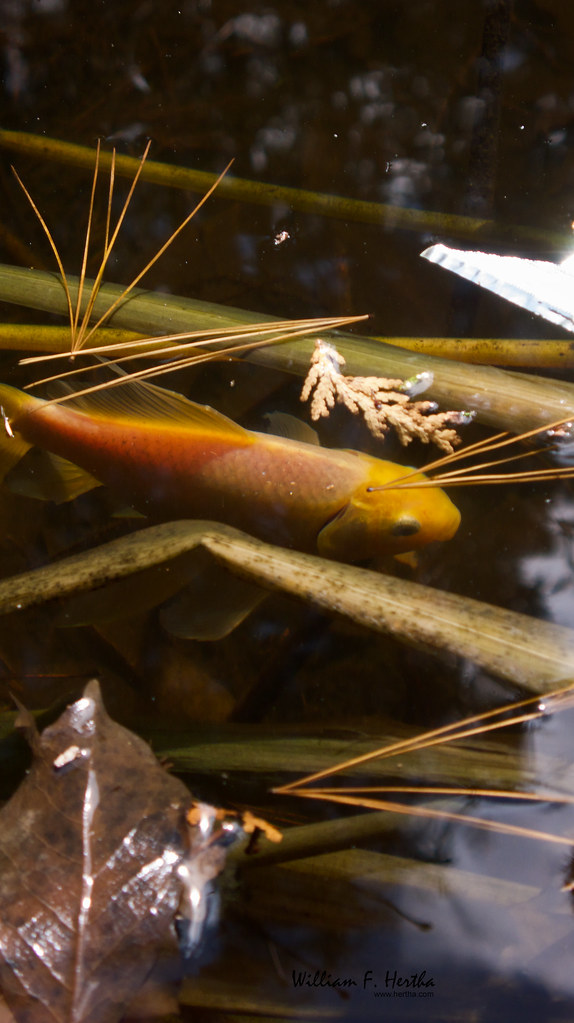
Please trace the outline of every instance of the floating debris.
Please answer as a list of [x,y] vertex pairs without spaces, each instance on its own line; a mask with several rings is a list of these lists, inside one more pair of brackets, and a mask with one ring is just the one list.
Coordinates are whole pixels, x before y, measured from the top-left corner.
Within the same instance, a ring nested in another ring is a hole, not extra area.
[[369,376],[347,376],[340,371],[346,360],[332,345],[318,339],[311,358],[311,365],[301,392],[301,401],[311,400],[311,417],[314,421],[328,416],[336,404],[342,404],[354,415],[361,414],[371,433],[377,438],[384,439],[391,428],[394,428],[402,445],[406,446],[415,438],[425,443],[433,443],[449,454],[462,442],[455,428],[472,421],[473,413],[456,411],[437,412],[437,404],[432,401],[412,401],[413,397],[432,384],[432,374],[424,372],[408,380]]

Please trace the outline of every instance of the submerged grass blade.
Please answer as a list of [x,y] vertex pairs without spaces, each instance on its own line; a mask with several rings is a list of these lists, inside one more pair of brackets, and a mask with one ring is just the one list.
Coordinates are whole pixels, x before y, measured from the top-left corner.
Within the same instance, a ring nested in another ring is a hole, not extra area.
[[[484,875],[458,868],[451,863],[432,863],[359,847],[362,843],[396,828],[396,820],[392,823],[392,814],[372,812],[343,817],[319,824],[309,824],[285,830],[281,851],[286,862],[304,858],[305,863],[293,865],[331,884],[344,879],[367,893],[371,903],[379,896],[388,894],[390,887],[397,885],[437,893],[441,898],[460,897],[479,900],[483,905],[488,902],[510,909],[532,901],[540,892],[540,887]],[[279,850],[269,848],[270,843],[264,845],[256,857],[240,857],[240,850],[232,849],[228,861],[238,865],[244,874],[279,861]],[[339,824],[346,824],[347,842],[342,841],[345,834],[341,828],[341,841],[335,846]],[[264,883],[269,892],[270,885],[269,871],[264,870]],[[369,830],[366,825],[370,817],[373,826]],[[306,846],[310,852],[305,855]]]
[[[518,225],[503,228],[494,221],[438,212],[408,208],[279,186],[235,178],[227,178],[220,189],[223,198],[266,205],[284,204],[290,208],[313,214],[352,222],[377,224],[392,223],[396,228],[428,232],[457,237],[497,236],[510,232],[513,238],[520,237],[534,239],[563,248],[568,244],[568,236],[549,231]],[[91,148],[28,133],[0,130],[0,147],[14,151],[22,152],[70,165],[92,169],[94,152]],[[144,180],[163,186],[203,192],[213,183],[216,175],[148,160],[143,173]],[[137,168],[137,160],[127,156],[116,156],[116,168],[119,175],[132,177]],[[102,154],[102,167],[107,167],[111,160],[109,154]]]
[[[142,723],[142,730],[152,742],[154,748],[171,763],[176,771],[188,773],[198,778],[217,776],[224,771],[284,777],[327,770],[339,762],[343,751],[352,749],[356,755],[356,765],[347,772],[358,786],[363,777],[370,784],[388,782],[389,768],[385,758],[359,760],[362,754],[368,755],[382,743],[391,744],[396,740],[389,736],[373,735],[369,740],[362,734],[344,738],[326,738],[320,733],[296,737],[279,729],[271,736],[260,727],[228,726],[221,729],[195,730],[182,735],[159,733],[147,723]],[[478,788],[488,773],[490,784],[500,790],[533,788],[540,785],[551,786],[562,795],[570,791],[572,774],[559,773],[559,761],[536,757],[535,765],[508,746],[485,739],[472,745],[461,743],[435,745],[419,748],[414,744],[400,760],[401,778],[414,784],[424,777],[429,785],[454,785]],[[558,768],[559,781],[553,784],[552,779]],[[288,785],[281,785],[281,790],[288,794]]]
[[574,673],[574,631],[479,602],[348,565],[334,563],[318,557],[272,546],[233,529],[216,523],[188,521],[149,527],[89,552],[0,582],[0,613],[8,613],[52,599],[93,588],[165,562],[201,545],[231,572],[266,588],[286,592],[329,612],[343,615],[369,629],[393,634],[403,641],[432,650],[441,650],[472,659],[496,675],[539,693],[554,689],[559,681]]
[[[530,722],[544,716],[551,710],[562,710],[574,704],[574,685],[566,685],[546,694],[542,705],[538,697],[533,697],[467,718],[459,722],[454,722],[404,740],[396,742],[357,757],[352,758],[327,769],[305,777],[276,790],[285,792],[297,786],[302,786],[348,770],[360,764],[404,754],[416,750],[428,749],[433,746],[440,746],[466,738],[520,723]],[[528,707],[534,708],[518,715],[515,712]],[[511,711],[512,717],[507,716]]]
[[[432,391],[433,398],[446,408],[477,409],[480,422],[517,433],[545,426],[556,419],[557,408],[566,416],[574,417],[574,385],[558,380],[544,379],[488,367],[470,366],[443,359],[427,357],[358,335],[349,336],[325,334],[325,339],[334,343],[346,360],[346,370],[353,375],[373,375],[405,379],[430,370],[434,377]],[[270,321],[268,317],[243,310],[171,296],[131,291],[129,301],[123,306],[116,304],[112,326],[138,331],[146,337],[151,333],[186,332],[190,330],[220,330],[245,324]],[[0,299],[51,312],[66,313],[67,307],[61,283],[50,274],[13,267],[0,266]],[[248,355],[248,359],[262,365],[303,376],[307,375],[313,343],[304,339],[286,343],[278,347],[262,348]],[[93,311],[98,317],[124,292],[119,286],[103,285]],[[77,282],[69,276],[68,281],[72,296],[76,295]]]
[[424,356],[437,356],[469,364],[515,368],[565,369],[574,367],[574,353],[572,341],[560,339],[548,339],[540,340],[505,338],[491,339],[487,338],[475,339],[428,337],[422,338],[395,337],[378,339]]

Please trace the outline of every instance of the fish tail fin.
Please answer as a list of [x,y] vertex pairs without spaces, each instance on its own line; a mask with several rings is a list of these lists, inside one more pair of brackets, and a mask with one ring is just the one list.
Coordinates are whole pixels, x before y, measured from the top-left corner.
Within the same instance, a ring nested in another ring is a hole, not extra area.
[[18,418],[42,404],[41,400],[8,385],[0,384],[0,483],[9,471],[19,461],[33,445],[22,438],[17,429],[17,422]]

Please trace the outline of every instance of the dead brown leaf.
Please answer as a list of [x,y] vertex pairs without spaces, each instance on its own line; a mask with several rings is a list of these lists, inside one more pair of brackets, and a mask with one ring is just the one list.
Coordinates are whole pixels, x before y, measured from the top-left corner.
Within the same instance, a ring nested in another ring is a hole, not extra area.
[[126,1005],[146,980],[160,957],[178,956],[174,920],[181,899],[183,882],[178,869],[185,857],[187,837],[184,817],[191,798],[185,786],[162,770],[146,743],[107,717],[97,682],[91,682],[80,699],[40,736],[29,727],[35,758],[28,776],[0,814],[0,987],[17,1023],[52,1023],[61,1021],[109,1023],[121,1018]]

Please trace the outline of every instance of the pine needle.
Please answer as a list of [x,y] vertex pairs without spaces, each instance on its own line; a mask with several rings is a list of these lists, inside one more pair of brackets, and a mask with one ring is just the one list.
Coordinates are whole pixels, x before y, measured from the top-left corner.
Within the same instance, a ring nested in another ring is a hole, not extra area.
[[[249,336],[263,334],[263,338],[254,341],[241,343],[237,342],[225,348],[214,351],[201,351],[200,353],[175,359],[165,365],[148,367],[106,380],[98,384],[50,400],[47,404],[60,404],[70,400],[112,387],[119,386],[173,372],[204,362],[233,357],[262,346],[290,340],[329,328],[344,326],[365,318],[365,316],[324,320],[294,321],[285,321],[287,328],[282,332],[277,333],[277,324],[261,331],[257,325],[242,331],[243,336]],[[86,372],[94,367],[88,366],[51,376],[29,385],[25,389]],[[163,355],[180,351],[187,352],[189,348],[206,343],[198,341],[186,344],[170,346],[161,350]],[[223,335],[211,337],[207,343],[216,344],[226,343],[232,335]],[[117,366],[127,360],[131,360],[134,356],[125,356],[114,360],[106,360],[105,366]],[[169,341],[170,337],[164,337],[160,341]],[[149,357],[157,353],[144,353]]]
[[[487,474],[479,474],[479,470],[507,463],[532,454],[528,452],[517,455],[510,455],[493,461],[470,466],[465,469],[457,468],[450,472],[440,472],[423,481],[413,479],[422,472],[426,475],[444,467],[452,466],[472,456],[483,455],[503,447],[519,443],[540,435],[553,432],[559,433],[568,430],[573,426],[572,417],[567,417],[516,435],[511,435],[506,431],[495,436],[472,444],[452,454],[440,458],[419,469],[407,473],[398,480],[370,489],[375,490],[416,489],[423,487],[437,487],[464,486],[480,484],[488,484],[530,482],[545,480],[565,479],[574,477],[574,467],[540,469],[518,473],[511,472]],[[542,450],[555,450],[553,445]]]
[[[95,201],[101,158],[101,148],[98,140],[77,298],[74,306],[66,273],[53,236],[32,197],[14,169],[15,175],[44,231],[57,261],[66,297],[70,327],[70,352],[25,358],[19,364],[28,365],[53,359],[72,358],[81,350],[82,354],[107,358],[115,349],[129,349],[134,352],[106,363],[118,366],[138,354],[142,358],[171,356],[173,360],[168,364],[124,374],[71,395],[53,399],[51,403],[59,403],[106,388],[167,373],[205,361],[230,357],[265,344],[281,342],[325,330],[336,329],[367,318],[366,316],[330,317],[301,320],[274,321],[267,324],[251,324],[221,332],[210,330],[193,331],[153,338],[142,338],[125,345],[88,347],[88,342],[159,259],[213,193],[231,166],[232,161],[211,185],[200,200],[138,274],[90,328],[90,323],[107,264],[116,242],[148,155],[151,143],[147,143],[115,226],[110,225],[115,180],[116,152],[112,150],[106,214],[104,252],[84,310],[81,314],[92,230]],[[85,366],[43,378],[28,385],[27,389],[89,371],[94,366]],[[224,346],[215,350],[189,356],[189,349],[199,345]],[[154,344],[154,351],[149,351],[150,342]]]
[[81,311],[92,230],[95,201],[100,165],[101,146],[98,140],[96,151],[95,163],[77,299],[74,307],[66,273],[54,237],[31,195],[14,168],[12,169],[15,176],[42,227],[56,259],[66,297],[71,338],[70,352],[72,356],[85,346],[94,333],[113,313],[159,259],[213,193],[229,169],[233,161],[228,164],[196,205],[132,281],[114,301],[91,328],[90,322],[97,297],[100,290],[107,265],[127,213],[151,146],[151,139],[147,144],[137,168],[115,226],[111,227],[111,212],[115,179],[116,151],[112,150],[106,217],[104,252],[83,315]]

